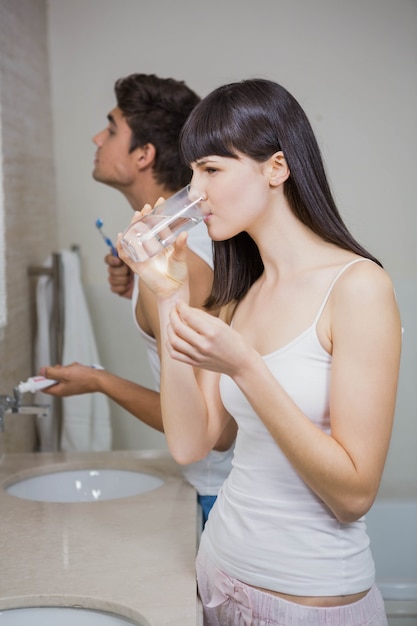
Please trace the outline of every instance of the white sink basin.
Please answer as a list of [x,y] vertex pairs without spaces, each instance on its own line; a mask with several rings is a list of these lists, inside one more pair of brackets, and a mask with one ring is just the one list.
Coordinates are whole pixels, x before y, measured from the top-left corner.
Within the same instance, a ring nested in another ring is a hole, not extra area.
[[141,626],[145,626],[145,622],[131,621],[125,618],[109,613],[93,610],[79,608],[65,607],[31,607],[6,610],[0,610],[0,626],[57,626],[73,626],[75,623],[78,626],[126,626],[130,625]]
[[163,484],[163,480],[155,476],[141,472],[112,469],[78,469],[53,472],[46,474],[38,475],[19,480],[6,487],[6,491],[13,496],[33,501],[66,503],[83,502],[92,502],[123,498],[144,493],[155,489]]

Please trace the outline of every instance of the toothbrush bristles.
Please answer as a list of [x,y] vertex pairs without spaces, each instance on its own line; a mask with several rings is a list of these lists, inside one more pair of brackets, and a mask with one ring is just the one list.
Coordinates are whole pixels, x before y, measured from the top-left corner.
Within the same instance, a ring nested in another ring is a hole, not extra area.
[[102,230],[103,222],[102,218],[97,218],[95,224],[98,229],[101,236],[105,242],[109,247],[110,247],[112,255],[117,257],[118,255],[117,250],[114,246],[110,238],[106,236]]

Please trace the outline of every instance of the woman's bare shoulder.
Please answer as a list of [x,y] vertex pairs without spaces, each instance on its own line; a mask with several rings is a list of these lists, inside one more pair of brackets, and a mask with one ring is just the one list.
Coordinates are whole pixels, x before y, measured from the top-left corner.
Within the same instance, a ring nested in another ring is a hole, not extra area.
[[392,279],[388,272],[375,262],[369,260],[363,259],[363,261],[354,263],[348,266],[336,282],[331,296],[334,303],[346,307],[354,306],[359,307],[363,310],[367,307],[388,305],[390,303],[396,307],[396,299],[394,287]]
[[349,265],[337,282],[344,288],[342,289],[357,291],[357,290],[364,291],[364,290],[374,292],[381,291],[393,291],[393,283],[390,275],[385,269],[373,261],[368,259],[358,257],[357,261]]

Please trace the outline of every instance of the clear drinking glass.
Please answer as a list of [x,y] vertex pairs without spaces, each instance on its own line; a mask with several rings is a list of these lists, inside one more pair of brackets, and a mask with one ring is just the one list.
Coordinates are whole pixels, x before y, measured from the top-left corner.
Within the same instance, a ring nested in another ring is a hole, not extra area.
[[148,260],[173,243],[180,232],[190,229],[202,221],[205,217],[200,204],[203,196],[194,193],[188,185],[128,227],[122,235],[121,244],[127,255],[135,262],[142,262]]

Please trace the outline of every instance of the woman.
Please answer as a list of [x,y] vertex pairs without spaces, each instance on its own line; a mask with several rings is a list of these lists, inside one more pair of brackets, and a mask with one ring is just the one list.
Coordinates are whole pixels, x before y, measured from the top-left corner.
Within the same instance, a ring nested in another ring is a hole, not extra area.
[[400,359],[401,323],[391,280],[375,258],[353,239],[340,217],[329,188],[317,142],[303,110],[284,88],[268,80],[254,79],[221,87],[207,96],[191,114],[182,132],[182,150],[193,171],[192,185],[204,198],[207,230],[214,243],[214,286],[207,307],[221,307],[220,319],[189,306],[185,259],[186,234],[179,235],[173,250],[145,263],[132,263],[118,247],[120,255],[157,295],[163,339],[161,400],[165,432],[172,455],[179,463],[189,463],[204,457],[234,418],[238,425],[233,468],[221,490],[202,536],[197,561],[197,577],[207,625],[323,625],[353,626],[386,624],[383,600],[374,583],[375,573],[363,516],[371,507],[379,486],[391,434]]

